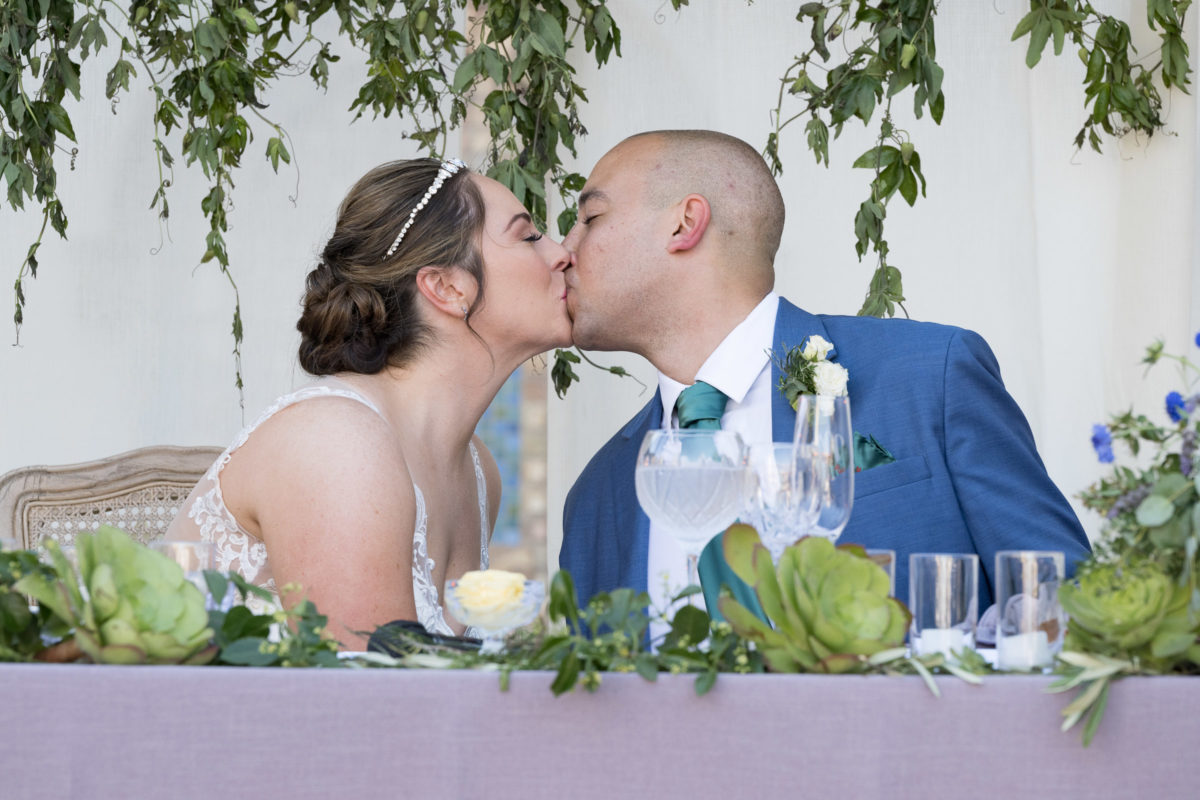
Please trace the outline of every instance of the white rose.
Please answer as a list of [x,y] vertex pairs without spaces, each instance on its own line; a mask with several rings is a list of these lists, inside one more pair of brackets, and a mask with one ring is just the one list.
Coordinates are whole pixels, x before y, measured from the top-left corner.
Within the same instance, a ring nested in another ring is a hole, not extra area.
[[523,623],[528,613],[524,603],[525,577],[521,574],[500,570],[490,569],[483,571],[471,571],[464,574],[458,581],[451,601],[452,613],[456,605],[463,613],[459,621],[485,629],[502,629]]
[[831,362],[823,361],[815,364],[813,378],[817,395],[842,396],[847,393],[848,372],[845,367]]
[[826,358],[827,354],[834,347],[831,343],[819,336],[814,335],[808,338],[802,350],[802,355],[806,360],[813,361],[820,361]]

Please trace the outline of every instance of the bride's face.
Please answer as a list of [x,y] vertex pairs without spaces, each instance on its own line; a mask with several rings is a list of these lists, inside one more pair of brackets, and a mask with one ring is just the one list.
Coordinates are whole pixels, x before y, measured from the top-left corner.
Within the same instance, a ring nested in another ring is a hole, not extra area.
[[571,341],[571,330],[565,302],[566,290],[563,272],[569,263],[569,253],[562,245],[541,233],[533,223],[529,214],[512,192],[496,181],[479,175],[472,175],[484,199],[485,213],[481,247],[485,272],[484,305],[471,319],[472,326],[488,341],[500,340],[518,350],[527,351],[520,357],[527,358],[555,347],[568,346]]

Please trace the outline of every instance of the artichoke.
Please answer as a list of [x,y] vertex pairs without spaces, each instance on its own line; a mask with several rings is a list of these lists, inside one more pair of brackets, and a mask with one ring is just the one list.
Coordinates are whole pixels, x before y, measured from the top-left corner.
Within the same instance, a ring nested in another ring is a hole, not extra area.
[[864,670],[871,655],[901,646],[912,616],[903,604],[889,596],[890,582],[884,570],[866,557],[864,549],[855,545],[836,547],[824,538],[808,537],[785,549],[776,566],[753,528],[736,524],[724,534],[725,559],[737,575],[754,589],[773,627],[727,595],[718,601],[720,611],[738,634],[754,642],[770,670],[782,672],[811,671],[837,673]]
[[1058,598],[1070,617],[1064,648],[1068,650],[1116,656],[1124,659],[1138,658],[1147,668],[1166,671],[1182,661],[1200,664],[1200,644],[1196,641],[1200,623],[1189,610],[1189,602],[1193,589],[1192,585],[1180,585],[1157,563],[1145,559],[1126,563],[1100,564],[1080,572],[1075,581],[1061,586]]
[[165,556],[137,543],[121,530],[104,525],[93,534],[82,534],[75,540],[77,571],[53,542],[48,547],[56,575],[54,580],[38,574],[24,576],[14,586],[43,604],[73,627],[77,646],[94,662],[117,664],[206,663],[217,654],[202,592],[185,577],[180,566]]

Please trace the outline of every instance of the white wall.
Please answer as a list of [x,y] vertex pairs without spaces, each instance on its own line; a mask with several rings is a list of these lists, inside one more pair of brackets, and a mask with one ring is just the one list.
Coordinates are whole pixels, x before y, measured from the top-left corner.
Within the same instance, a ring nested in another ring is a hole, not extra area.
[[[1071,496],[1101,473],[1088,444],[1091,424],[1131,404],[1157,413],[1174,376],[1164,367],[1142,382],[1139,361],[1143,346],[1158,335],[1183,352],[1200,322],[1197,270],[1197,106],[1193,96],[1173,91],[1167,99],[1168,135],[1107,144],[1105,154],[1074,153],[1071,141],[1083,117],[1080,63],[1070,52],[1027,71],[1023,45],[1008,40],[1026,5],[1018,0],[943,3],[936,22],[948,104],[943,125],[906,119],[907,101],[896,112],[921,153],[930,194],[913,209],[893,202],[888,233],[914,318],[964,325],[983,333],[998,354],[1009,388],[1026,411],[1053,479]],[[231,291],[212,263],[197,267],[206,226],[197,206],[206,188],[199,171],[176,165],[169,240],[157,254],[161,230],[148,204],[157,184],[149,134],[150,97],[144,87],[123,98],[116,117],[103,100],[103,57],[84,70],[84,106],[71,111],[82,147],[75,172],[62,172],[59,186],[71,220],[69,242],[46,238],[38,279],[25,283],[28,303],[20,347],[0,347],[0,472],[25,464],[79,462],[154,443],[226,444],[242,423],[230,352]],[[238,173],[228,243],[242,298],[247,417],[305,377],[295,365],[295,322],[303,278],[332,224],[337,204],[355,178],[382,160],[418,154],[397,120],[351,122],[346,111],[363,76],[359,59],[345,47],[324,97],[303,76],[269,94],[270,114],[290,130],[299,166],[299,198],[294,168],[275,176],[261,157],[268,134],[261,130]],[[578,53],[579,81],[589,91],[577,168],[586,173],[606,150],[629,133],[663,127],[712,127],[763,145],[779,77],[807,36],[790,1],[700,3],[676,13],[660,0],[610,0],[623,34],[623,53],[598,74],[588,54]],[[867,191],[867,174],[847,166],[872,144],[859,125],[851,124],[831,147],[832,169],[815,166],[798,127],[786,130],[782,144],[788,225],[778,261],[779,290],[813,312],[855,313],[872,270],[853,256],[852,215]],[[583,382],[564,400],[550,399],[549,556],[556,554],[562,497],[592,452],[648,398],[634,383],[583,368]],[[0,259],[11,277],[41,219],[0,210]],[[600,353],[598,360],[625,365],[652,386],[652,369],[632,355]],[[1144,1],[1112,1],[1103,6],[1142,26]],[[1199,47],[1195,12],[1187,22],[1194,64]]]

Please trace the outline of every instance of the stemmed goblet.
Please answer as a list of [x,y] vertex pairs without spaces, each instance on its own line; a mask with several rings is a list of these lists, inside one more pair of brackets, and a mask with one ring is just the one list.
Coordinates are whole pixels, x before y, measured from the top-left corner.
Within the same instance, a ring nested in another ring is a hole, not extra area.
[[820,495],[817,489],[811,456],[807,452],[799,453],[793,443],[764,442],[750,445],[748,452],[748,464],[746,517],[758,532],[763,543],[769,550],[773,560],[777,562],[786,547],[805,535],[816,521],[819,510]]
[[698,585],[698,563],[700,554],[708,541],[736,521],[743,507],[746,478],[745,448],[740,437],[732,431],[679,429],[667,429],[648,431],[639,451],[635,472],[636,495],[642,508],[653,523],[674,537],[687,556],[689,584]]
[[819,512],[808,533],[836,541],[849,520],[854,498],[854,444],[849,399],[845,396],[817,395],[800,395],[798,399],[794,441],[798,457],[811,457],[819,500]]

